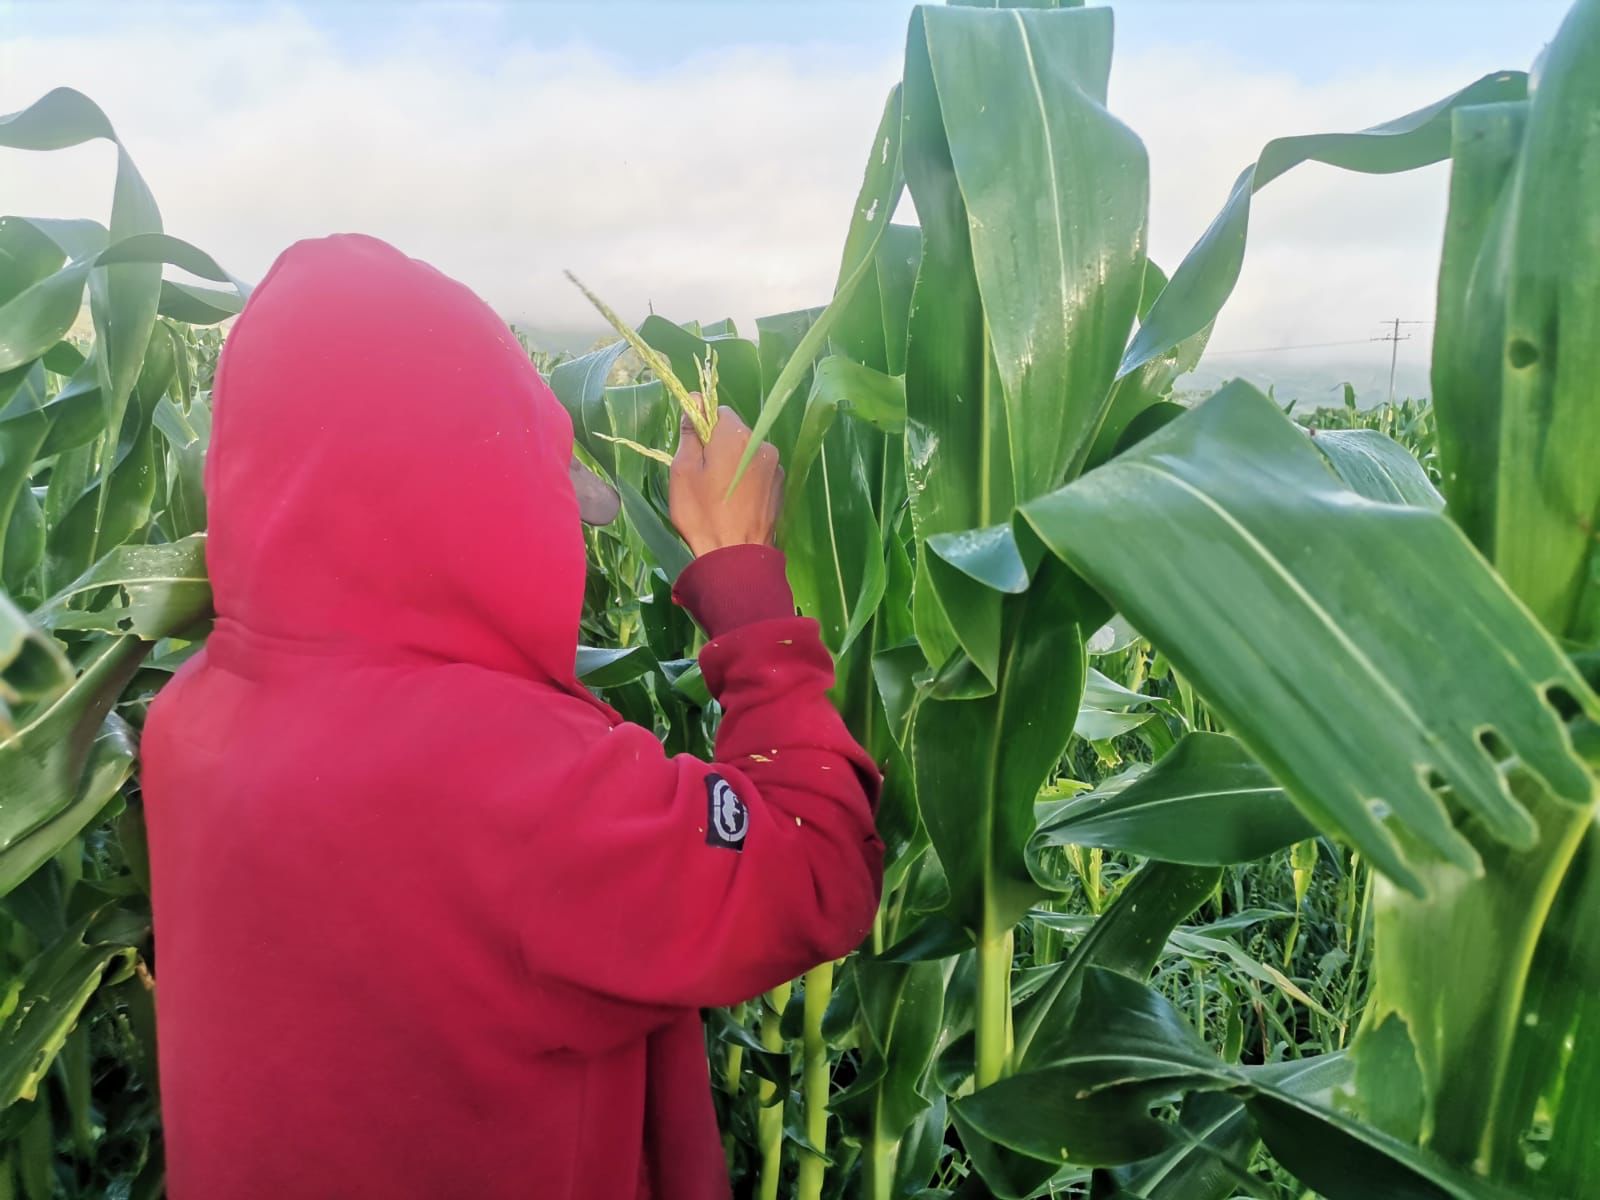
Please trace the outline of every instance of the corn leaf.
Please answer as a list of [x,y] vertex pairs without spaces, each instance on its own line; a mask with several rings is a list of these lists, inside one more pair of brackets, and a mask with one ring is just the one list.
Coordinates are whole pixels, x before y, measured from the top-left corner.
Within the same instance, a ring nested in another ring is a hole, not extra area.
[[[1172,660],[1318,827],[1340,830],[1402,887],[1421,894],[1427,865],[1441,860],[1476,874],[1480,855],[1454,824],[1430,777],[1451,789],[1455,806],[1479,819],[1495,837],[1526,849],[1538,836],[1533,817],[1512,795],[1479,737],[1490,729],[1568,805],[1588,806],[1595,781],[1573,756],[1562,722],[1545,696],[1560,688],[1594,714],[1600,704],[1565,657],[1443,516],[1425,509],[1366,501],[1343,488],[1310,443],[1262,394],[1236,383],[1104,467],[1023,510],[1032,531],[1092,583]],[[1457,664],[1451,688],[1440,692],[1435,675],[1439,661]],[[1139,534],[1153,524],[1173,531],[1157,543]],[[1429,613],[1427,639],[1418,639],[1414,613]],[[1380,609],[1369,601],[1376,594],[1391,597]]]

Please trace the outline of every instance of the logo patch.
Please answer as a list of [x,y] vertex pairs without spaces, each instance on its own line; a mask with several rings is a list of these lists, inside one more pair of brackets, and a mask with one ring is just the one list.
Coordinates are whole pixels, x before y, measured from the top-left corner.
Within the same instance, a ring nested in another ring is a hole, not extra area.
[[708,774],[705,779],[708,802],[706,841],[710,845],[741,852],[749,829],[749,815],[747,807],[725,780],[716,774]]

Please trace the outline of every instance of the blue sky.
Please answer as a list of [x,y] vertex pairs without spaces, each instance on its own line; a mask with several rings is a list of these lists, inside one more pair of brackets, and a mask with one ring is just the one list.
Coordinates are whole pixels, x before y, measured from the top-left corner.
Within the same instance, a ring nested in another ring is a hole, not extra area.
[[[380,55],[395,36],[418,26],[452,40],[501,45],[515,40],[541,46],[580,43],[616,54],[642,73],[728,45],[814,46],[871,57],[899,51],[911,5],[898,0],[627,0],[384,3],[380,0],[319,0],[277,5],[296,10],[357,55]],[[1500,54],[1505,65],[1523,64],[1554,31],[1568,4],[1560,0],[1124,0],[1114,5],[1123,49],[1163,46],[1219,49],[1237,57],[1282,68],[1307,81],[1325,80],[1357,63],[1403,70],[1421,63],[1481,64]],[[228,24],[255,6],[244,3],[85,3],[81,0],[0,0],[0,20],[44,32],[71,32],[86,19],[116,27],[163,19]]]
[[[169,230],[201,245],[242,276],[258,277],[289,241],[341,229],[368,230],[466,280],[510,318],[548,329],[587,328],[590,316],[559,274],[571,266],[623,311],[743,319],[825,300],[882,95],[898,77],[909,5],[892,0],[443,3],[191,3],[0,0],[0,112],[20,108],[57,83],[81,87],[105,107],[161,202]],[[1494,68],[1526,67],[1558,26],[1565,2],[1465,0],[1121,0],[1110,107],[1143,137],[1151,155],[1151,254],[1170,269],[1205,228],[1238,172],[1271,136],[1372,125],[1430,102]],[[1215,350],[1364,340],[1384,318],[1430,319],[1447,176],[1442,166],[1391,179],[1358,178],[1312,164],[1285,176],[1257,199],[1245,272],[1212,342]],[[102,217],[109,194],[109,152],[95,146],[42,157],[0,151],[0,210]],[[1386,346],[1339,351],[1375,378],[1387,372]],[[1427,364],[1426,326],[1400,352],[1413,377]],[[1321,352],[1297,352],[1271,362],[1308,363]]]

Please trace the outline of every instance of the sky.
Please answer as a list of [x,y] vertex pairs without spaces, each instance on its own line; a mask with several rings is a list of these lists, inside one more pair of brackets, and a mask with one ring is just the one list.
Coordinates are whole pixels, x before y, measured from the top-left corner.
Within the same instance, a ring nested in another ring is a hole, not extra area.
[[[167,231],[200,245],[240,277],[256,279],[294,239],[353,229],[378,235],[469,283],[508,319],[547,331],[593,331],[594,319],[560,272],[570,267],[626,316],[642,317],[647,305],[678,320],[751,317],[826,302],[883,96],[900,75],[909,4],[894,0],[610,0],[486,3],[0,0],[0,113],[21,109],[55,85],[77,86],[104,107],[161,204]],[[1145,140],[1151,160],[1150,254],[1170,271],[1214,216],[1238,172],[1272,136],[1364,127],[1421,107],[1491,70],[1527,67],[1561,22],[1563,0],[1121,0],[1109,108]],[[1389,363],[1383,320],[1430,320],[1448,180],[1443,165],[1396,177],[1355,176],[1307,163],[1257,196],[1244,273],[1212,340],[1212,365],[1281,364],[1286,375],[1324,359],[1382,378]],[[115,157],[103,143],[45,154],[0,149],[0,214],[107,217]],[[1399,348],[1402,371],[1421,376],[1431,327],[1419,323]]]

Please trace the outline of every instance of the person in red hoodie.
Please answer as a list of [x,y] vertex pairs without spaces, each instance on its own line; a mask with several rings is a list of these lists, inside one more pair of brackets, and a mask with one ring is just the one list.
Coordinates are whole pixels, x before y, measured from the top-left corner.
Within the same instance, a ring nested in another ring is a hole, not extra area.
[[504,323],[467,288],[376,238],[341,234],[289,247],[252,295],[226,342],[216,377],[214,431],[205,471],[215,629],[153,703],[142,739],[142,776],[151,854],[159,1060],[170,1196],[175,1200],[701,1200],[730,1194],[712,1105],[700,1008],[738,1003],[854,948],[869,930],[880,892],[882,848],[872,818],[880,775],[825,698],[834,672],[814,621],[797,616],[772,533],[780,473],[768,449],[725,500],[748,430],[726,410],[708,446],[685,433],[671,472],[672,516],[696,556],[673,593],[708,633],[699,663],[723,710],[714,762],[666,754],[652,731],[624,722],[577,681],[574,666],[586,565],[579,504],[605,508],[606,490],[574,469],[571,423]]

